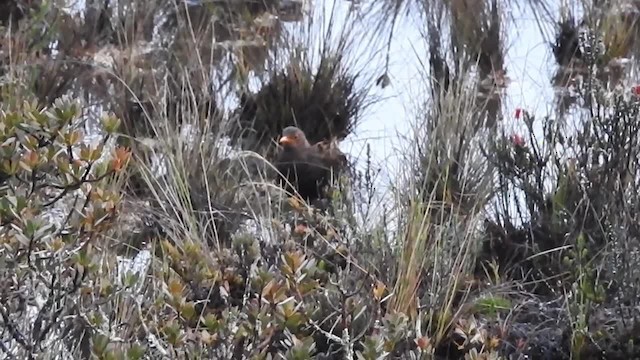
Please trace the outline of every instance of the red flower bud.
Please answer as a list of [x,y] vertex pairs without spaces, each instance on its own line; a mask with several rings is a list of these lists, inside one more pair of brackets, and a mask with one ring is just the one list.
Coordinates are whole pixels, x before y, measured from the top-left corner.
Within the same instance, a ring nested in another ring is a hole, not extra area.
[[525,145],[525,141],[523,137],[517,134],[513,134],[515,135],[512,135],[511,140],[512,144],[517,147],[522,147]]
[[523,109],[521,108],[516,108],[515,111],[515,117],[516,119],[520,119],[523,112]]

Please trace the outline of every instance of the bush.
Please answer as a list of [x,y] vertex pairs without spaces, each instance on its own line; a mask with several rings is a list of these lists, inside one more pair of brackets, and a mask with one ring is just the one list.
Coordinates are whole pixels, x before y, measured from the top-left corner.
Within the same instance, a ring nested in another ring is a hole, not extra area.
[[125,169],[129,159],[129,151],[118,147],[112,152],[106,151],[108,142],[118,125],[118,120],[110,116],[103,117],[104,135],[92,142],[86,140],[78,122],[81,111],[79,104],[64,98],[46,109],[28,101],[16,109],[4,109],[0,115],[2,151],[2,172],[6,175],[0,203],[1,233],[1,265],[2,292],[0,296],[0,310],[5,330],[2,335],[3,350],[16,357],[27,358],[49,351],[70,352],[76,344],[68,340],[81,338],[84,348],[80,351],[89,352],[88,341],[90,334],[83,331],[89,324],[100,320],[100,299],[108,299],[113,289],[112,283],[116,278],[105,271],[105,263],[115,264],[115,257],[105,256],[104,249],[112,246],[108,235],[120,212],[120,194],[109,185],[109,180]]
[[[603,3],[588,11],[580,23],[570,15],[558,23],[558,39],[548,46],[558,64],[554,85],[572,87],[557,98],[556,111],[540,117],[517,108],[512,120],[502,114],[503,90],[508,84],[503,9],[497,2],[452,2],[361,4],[359,16],[347,13],[345,29],[333,41],[335,18],[320,20],[327,33],[312,29],[317,19],[285,27],[284,21],[304,21],[302,10],[288,2],[243,3],[150,1],[132,3],[126,1],[93,3],[77,17],[54,3],[8,1],[0,7],[0,25],[7,32],[0,45],[0,323],[0,351],[9,358],[84,358],[116,359],[197,358],[224,359],[546,359],[637,358],[638,233],[639,86],[627,87],[622,58],[633,56],[634,14],[611,12]],[[363,36],[374,22],[388,54],[398,19],[419,10],[429,53],[425,97],[419,92],[412,131],[396,154],[403,162],[389,185],[378,172],[392,162],[375,163],[370,151],[330,186],[329,196],[311,205],[277,187],[269,161],[276,149],[272,142],[286,125],[298,124],[313,141],[349,138],[376,97],[373,78],[382,87],[392,85],[388,57],[383,72],[372,77],[356,65],[353,44],[376,39]],[[97,110],[109,110],[117,114],[96,116]],[[509,131],[510,120],[521,130]]]

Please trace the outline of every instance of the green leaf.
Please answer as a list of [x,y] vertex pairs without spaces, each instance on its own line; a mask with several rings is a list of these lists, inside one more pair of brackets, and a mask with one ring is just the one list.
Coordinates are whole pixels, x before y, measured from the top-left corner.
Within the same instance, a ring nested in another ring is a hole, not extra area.
[[105,356],[106,349],[109,344],[109,338],[101,334],[97,334],[93,336],[93,353],[97,356],[102,357],[100,356]]
[[196,315],[195,306],[193,302],[187,302],[182,306],[181,311],[182,314],[185,319],[189,320],[193,319]]
[[204,320],[204,324],[208,331],[212,333],[214,333],[218,331],[220,327],[220,323],[215,315],[211,314],[207,314]]
[[137,360],[142,359],[146,351],[146,348],[140,345],[136,344],[134,344],[128,349],[127,354],[127,359],[130,360]]
[[500,311],[506,311],[511,310],[512,306],[511,302],[507,299],[502,297],[496,296],[492,296],[484,298],[478,299],[475,304],[476,311],[482,314],[489,316],[489,315],[494,316]]
[[127,271],[124,279],[124,283],[126,287],[132,287],[138,282],[139,278],[139,274],[135,272],[129,271]]
[[107,115],[106,115],[102,118],[102,122],[103,128],[107,134],[111,134],[115,133],[118,129],[120,125],[120,119],[111,114]]

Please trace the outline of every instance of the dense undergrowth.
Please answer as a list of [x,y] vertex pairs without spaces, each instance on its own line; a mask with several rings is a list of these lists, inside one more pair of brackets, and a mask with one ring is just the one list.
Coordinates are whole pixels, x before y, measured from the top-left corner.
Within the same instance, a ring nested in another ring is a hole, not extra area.
[[[523,108],[504,116],[502,91],[507,85],[505,57],[508,1],[361,2],[343,19],[339,11],[306,15],[295,1],[212,3],[160,1],[91,2],[76,16],[51,3],[11,1],[0,2],[0,194],[0,352],[3,358],[193,359],[628,359],[638,357],[639,278],[638,177],[640,89],[627,79],[636,67],[637,13],[602,4],[597,7],[578,1],[582,24],[565,12],[557,24],[557,40],[549,45],[559,68],[552,85],[564,88],[547,116],[536,117]],[[369,148],[333,185],[328,198],[308,204],[275,185],[273,167],[274,141],[284,126],[296,124],[314,141],[351,137],[372,104],[381,101],[374,88],[393,85],[386,65],[377,74],[354,59],[358,44],[389,50],[396,22],[414,14],[425,26],[425,94],[417,94],[416,117],[407,120],[413,129],[398,152],[404,164],[390,183],[384,183]],[[531,11],[544,13],[533,1]]]

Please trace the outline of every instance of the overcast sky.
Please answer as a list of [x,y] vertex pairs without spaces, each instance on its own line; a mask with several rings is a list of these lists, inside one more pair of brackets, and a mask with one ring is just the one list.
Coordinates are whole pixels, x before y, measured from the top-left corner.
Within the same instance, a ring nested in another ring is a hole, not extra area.
[[[426,58],[427,51],[418,31],[419,25],[407,20],[397,26],[391,48],[390,71],[391,85],[383,90],[377,90],[377,94],[383,95],[386,99],[374,105],[358,127],[355,135],[347,138],[341,145],[344,150],[357,157],[364,153],[364,149],[367,143],[371,145],[375,159],[385,165],[385,170],[389,170],[391,176],[400,163],[393,155],[400,139],[397,134],[406,134],[409,130],[409,124],[421,97],[416,95],[425,91],[423,81],[419,74],[420,68],[417,55]],[[506,119],[511,119],[516,107],[521,107],[540,117],[549,114],[553,96],[550,80],[554,70],[552,55],[548,42],[552,41],[554,36],[553,23],[543,21],[541,25],[537,23],[532,10],[528,7],[519,8],[511,7],[509,16],[517,20],[508,22],[506,45],[507,45],[506,67],[508,76],[512,81],[507,89],[507,96],[502,100]],[[348,9],[342,0],[337,0],[345,13]],[[516,122],[505,126],[516,126],[515,132],[522,131]],[[558,17],[558,7],[553,10],[553,15]],[[331,2],[325,2],[327,7],[333,6]],[[373,61],[374,67],[379,65]]]

